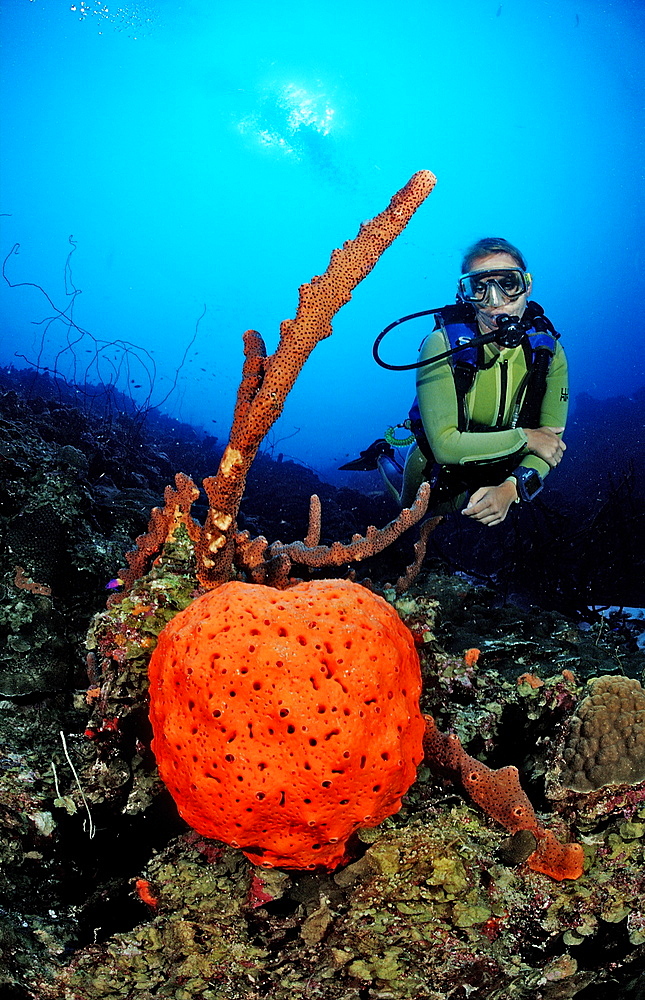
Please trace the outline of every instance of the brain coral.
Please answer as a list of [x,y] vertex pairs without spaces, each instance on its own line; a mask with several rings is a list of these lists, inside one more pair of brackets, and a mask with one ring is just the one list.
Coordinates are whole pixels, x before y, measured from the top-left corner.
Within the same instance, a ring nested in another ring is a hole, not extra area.
[[610,784],[636,783],[645,780],[645,692],[638,681],[624,676],[607,675],[593,679],[589,685],[590,691],[580,704],[577,715],[573,717],[563,754],[564,762],[560,778],[563,786],[579,792],[589,792]]
[[344,859],[346,839],[359,827],[373,826],[397,810],[422,758],[423,718],[419,711],[420,677],[419,661],[411,634],[385,600],[349,581],[319,580],[283,590],[231,581],[203,595],[176,616],[162,632],[149,666],[153,747],[160,773],[184,818],[197,832],[241,848],[253,863],[297,868],[334,867]]

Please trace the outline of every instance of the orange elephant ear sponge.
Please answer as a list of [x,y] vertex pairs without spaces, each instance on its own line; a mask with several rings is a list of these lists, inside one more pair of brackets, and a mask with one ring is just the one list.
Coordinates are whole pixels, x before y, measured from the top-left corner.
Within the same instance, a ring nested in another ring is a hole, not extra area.
[[196,599],[164,628],[149,666],[153,747],[160,773],[184,819],[201,834],[238,847],[256,864],[294,868],[335,867],[344,860],[346,840],[357,828],[374,826],[400,808],[401,798],[412,783],[423,754],[424,721],[418,706],[421,684],[419,662],[411,634],[388,603],[354,582],[322,579],[283,590],[237,582],[226,583]]

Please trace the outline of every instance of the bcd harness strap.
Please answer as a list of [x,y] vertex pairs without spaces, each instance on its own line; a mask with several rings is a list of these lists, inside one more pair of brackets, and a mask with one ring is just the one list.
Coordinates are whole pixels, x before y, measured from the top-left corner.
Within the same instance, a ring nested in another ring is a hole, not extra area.
[[[531,327],[521,342],[525,355],[527,370],[524,385],[519,388],[518,399],[524,391],[524,397],[516,422],[517,427],[538,427],[542,403],[545,392],[548,373],[559,335],[538,303],[529,301],[524,316],[531,321]],[[464,303],[457,303],[443,308],[437,315],[435,329],[442,329],[451,348],[462,348],[450,358],[455,384],[458,409],[458,431],[467,431],[469,424],[465,401],[466,397],[474,382],[477,371],[486,367],[483,346],[461,347],[464,343],[475,337],[479,333],[473,307]],[[436,462],[425,432],[416,396],[409,412],[410,426],[420,449],[430,463]]]

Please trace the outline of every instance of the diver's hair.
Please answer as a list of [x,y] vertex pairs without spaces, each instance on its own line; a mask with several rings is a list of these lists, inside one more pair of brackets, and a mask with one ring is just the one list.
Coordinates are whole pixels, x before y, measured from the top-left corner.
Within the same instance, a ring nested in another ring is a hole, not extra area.
[[497,253],[505,253],[511,256],[522,270],[526,271],[527,265],[524,257],[519,249],[503,238],[489,237],[479,240],[467,249],[462,260],[461,273],[465,274],[471,271],[474,261],[479,258]]

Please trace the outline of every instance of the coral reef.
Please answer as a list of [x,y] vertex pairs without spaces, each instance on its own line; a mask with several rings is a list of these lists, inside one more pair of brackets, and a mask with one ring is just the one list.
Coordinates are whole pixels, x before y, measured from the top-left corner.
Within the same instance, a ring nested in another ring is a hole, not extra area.
[[195,600],[162,631],[150,663],[150,713],[154,736],[152,747],[162,776],[185,820],[200,833],[239,847],[255,864],[293,868],[336,867],[347,856],[346,841],[357,828],[374,826],[400,808],[401,798],[413,781],[422,756],[423,721],[418,705],[421,681],[415,642],[386,601],[350,581],[321,580],[297,585],[283,592],[257,585],[229,582]]
[[[635,1000],[638,978],[645,968],[645,800],[603,817],[583,835],[587,870],[579,880],[559,882],[530,869],[517,833],[507,843],[502,828],[421,766],[399,812],[372,829],[358,831],[351,862],[333,873],[266,871],[246,861],[241,852],[184,831],[154,769],[146,726],[147,662],[159,632],[195,595],[192,548],[182,528],[161,561],[117,604],[97,618],[90,643],[96,663],[89,693],[93,710],[87,738],[69,738],[69,749],[99,832],[92,842],[83,832],[84,806],[60,754],[55,756],[61,791],[41,782],[31,762],[16,762],[21,784],[8,772],[6,787],[16,789],[15,815],[48,813],[41,831],[25,815],[13,841],[0,847],[29,902],[22,918],[5,926],[5,978],[20,1000],[148,1000],[172,994],[181,1000],[313,996],[328,1000],[477,998],[483,1000],[514,996],[528,1000],[581,997],[602,1000],[602,992]],[[543,612],[495,607],[495,594],[450,576],[429,575],[415,585],[415,593],[392,599],[413,635],[422,661],[424,711],[432,711],[443,729],[457,731],[468,752],[495,768],[515,764],[525,776],[541,822],[563,836],[576,834],[577,813],[554,817],[539,791],[552,749],[585,695],[576,673],[589,667],[588,648],[610,662],[613,646],[602,646],[607,632],[583,632],[561,617],[545,620]],[[454,648],[462,617],[481,654]],[[45,879],[50,888],[41,913],[26,885],[41,886]],[[62,853],[80,867],[70,897],[70,861],[57,868],[49,861]],[[544,682],[536,688],[519,677],[528,672]],[[4,907],[16,913],[15,899]]]
[[[233,850],[216,848],[193,835],[179,837],[149,862],[145,871],[146,897],[137,926],[77,952],[51,980],[39,980],[39,1000],[150,1000],[162,995],[184,1000],[259,1000],[267,995],[280,1000],[307,995],[328,1000],[458,1000],[471,996],[486,1000],[515,996],[524,1000],[566,1000],[593,984],[620,997],[612,980],[628,949],[643,961],[645,936],[642,901],[645,884],[644,823],[595,847],[598,869],[585,882],[557,883],[520,866],[511,867],[496,858],[497,834],[483,823],[477,811],[462,804],[423,804],[424,782],[407,803],[405,816],[386,821],[378,830],[361,832],[363,855],[336,874],[259,872]],[[614,933],[613,968],[600,975],[594,964],[598,943]]]

